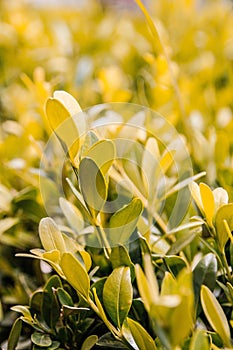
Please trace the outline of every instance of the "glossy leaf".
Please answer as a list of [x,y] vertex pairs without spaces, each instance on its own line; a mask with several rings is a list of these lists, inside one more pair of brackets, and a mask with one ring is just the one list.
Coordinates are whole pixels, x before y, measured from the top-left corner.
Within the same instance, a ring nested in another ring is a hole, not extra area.
[[114,213],[111,217],[109,223],[109,234],[112,245],[123,244],[127,242],[136,227],[139,218],[143,210],[143,206],[141,200],[135,197],[130,203]]
[[212,328],[218,333],[227,348],[228,346],[230,349],[232,345],[230,340],[231,336],[230,334],[230,330],[226,316],[222,308],[217,300],[213,294],[209,289],[209,288],[204,285],[202,285],[201,290],[201,302],[204,313]]
[[80,295],[87,299],[89,298],[90,285],[90,281],[87,273],[85,269],[79,261],[70,253],[64,253],[61,258],[61,267],[64,274],[67,280]]
[[126,266],[130,267],[131,275],[132,280],[135,276],[134,271],[134,266],[131,260],[128,252],[124,246],[120,245],[121,246],[113,247],[112,249],[110,257],[111,262],[113,269],[114,269],[121,266]]
[[80,163],[79,172],[79,183],[82,194],[86,204],[91,214],[95,218],[102,208],[107,198],[107,186],[106,181],[100,169],[92,159],[88,158],[83,158]]
[[211,253],[210,253],[206,255],[198,262],[198,263],[194,269],[193,272],[193,281],[195,296],[196,301],[197,303],[199,299],[200,289],[202,284],[206,285],[210,290],[213,290],[215,286],[216,282],[217,274],[217,261],[215,255]]
[[133,295],[133,291],[131,283],[130,272],[129,267],[121,267],[114,269],[107,279],[104,286],[103,293],[103,299],[105,308],[113,321],[115,325],[117,325],[120,329],[128,313],[131,306]]
[[145,328],[140,325],[141,324],[137,322],[130,318],[127,318],[127,323],[131,333],[137,345],[140,350],[156,350],[157,348],[154,341],[147,331],[146,332]]

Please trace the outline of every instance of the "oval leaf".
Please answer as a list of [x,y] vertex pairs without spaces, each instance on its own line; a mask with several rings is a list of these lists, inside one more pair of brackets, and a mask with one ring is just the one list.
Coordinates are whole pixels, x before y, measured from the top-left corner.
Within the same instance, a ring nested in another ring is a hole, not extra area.
[[109,140],[101,140],[97,142],[87,151],[86,156],[94,161],[98,167],[102,172],[105,175],[111,166],[115,158],[116,154],[116,152],[115,147],[113,141]]
[[222,250],[223,250],[227,241],[228,241],[229,237],[229,236],[226,229],[224,224],[224,220],[226,220],[230,229],[230,231],[233,231],[233,203],[229,204],[227,204],[220,207],[216,214],[215,220],[217,232],[218,239],[221,251]]
[[34,344],[43,348],[49,347],[52,343],[52,341],[49,335],[42,333],[38,332],[34,332],[31,336],[31,339]]
[[56,224],[51,218],[47,217],[48,218],[44,218],[40,221],[39,228],[39,234],[41,242],[43,246],[46,251],[57,250],[61,253],[65,252],[65,245],[64,240],[62,234],[58,228]]
[[127,319],[127,323],[131,333],[137,345],[140,350],[156,350],[157,348],[153,339],[145,329],[137,322],[132,319],[128,318]]
[[110,238],[112,245],[116,245],[120,243],[123,244],[128,240],[136,227],[139,218],[142,212],[143,208],[142,201],[138,198],[134,198],[130,203],[119,210],[112,215],[109,222],[109,230],[108,230]]
[[87,273],[85,269],[79,261],[70,253],[64,253],[61,258],[61,267],[65,276],[67,280],[80,295],[87,299],[89,298],[90,285],[90,281]]
[[84,223],[82,214],[81,213],[77,207],[67,200],[63,198],[60,198],[59,200],[60,206],[70,226],[77,232],[81,231],[84,227]]
[[219,335],[224,343],[227,347],[231,348],[230,333],[230,329],[225,315],[223,310],[215,297],[208,287],[202,285],[201,290],[201,301],[202,307],[206,317],[208,320],[211,326]]
[[22,320],[19,318],[17,318],[14,323],[13,325],[8,339],[7,350],[15,350],[18,343],[21,332],[22,326]]
[[100,169],[97,165],[92,159],[86,157],[80,162],[79,173],[79,183],[82,194],[86,204],[91,214],[95,218],[102,208],[107,198],[107,185],[104,177]]
[[130,275],[130,267],[120,267],[115,269],[114,269],[110,276],[106,280],[103,291],[103,297],[104,305],[108,313],[115,325],[117,325],[120,329],[129,311],[132,302],[133,292]]

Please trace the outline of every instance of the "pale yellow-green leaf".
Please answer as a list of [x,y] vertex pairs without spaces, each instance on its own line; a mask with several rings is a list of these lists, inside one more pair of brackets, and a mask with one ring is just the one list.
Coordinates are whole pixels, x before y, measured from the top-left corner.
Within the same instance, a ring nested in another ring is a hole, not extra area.
[[50,261],[53,263],[58,264],[59,264],[60,260],[60,252],[57,250],[51,250],[53,251],[48,251],[44,253],[43,254],[42,256],[45,260]]
[[95,218],[102,208],[107,198],[107,184],[103,174],[97,165],[92,159],[86,157],[80,162],[79,173],[79,183],[82,194],[86,204],[91,214]]
[[106,230],[109,236],[110,242],[111,240],[112,245],[116,245],[120,243],[123,244],[128,241],[136,226],[139,218],[142,212],[143,208],[141,200],[138,198],[134,198],[130,203],[124,206],[113,214],[110,219],[109,224],[109,229]]
[[84,341],[82,345],[81,350],[88,350],[92,349],[95,344],[96,344],[98,340],[98,336],[96,335],[91,335],[87,337]]
[[69,112],[62,103],[58,100],[54,98],[48,98],[46,105],[46,113],[50,124],[53,130],[56,134],[60,141],[65,151],[69,153],[70,158],[74,165],[76,155],[77,155],[79,148],[79,132]]
[[84,250],[80,250],[79,253],[81,256],[85,265],[87,271],[89,271],[92,265],[92,260],[90,254]]
[[142,177],[144,184],[144,185],[148,192],[148,194],[152,194],[150,193],[153,192],[155,185],[156,187],[155,170],[156,168],[159,164],[160,153],[159,152],[157,140],[154,138],[150,137],[147,141],[145,147],[145,149],[143,153],[142,162]]
[[144,254],[143,260],[144,264],[144,269],[147,280],[149,284],[150,290],[154,297],[154,299],[157,299],[159,295],[159,288],[157,280],[153,266],[151,259],[151,256],[148,254]]
[[105,175],[111,166],[116,156],[116,152],[114,143],[110,140],[101,140],[97,142],[86,152],[85,156],[93,160],[100,169],[104,175]]
[[189,350],[208,350],[210,349],[210,345],[209,338],[205,330],[196,329],[191,339],[190,346]]
[[77,232],[81,231],[84,227],[84,222],[83,217],[80,211],[77,207],[67,200],[63,198],[60,198],[59,200],[60,206],[68,222],[73,229]]
[[64,253],[61,258],[61,262],[60,265],[63,272],[67,280],[80,295],[87,299],[89,298],[90,286],[90,282],[89,277],[85,269],[79,261],[70,253]]
[[200,183],[199,188],[200,186],[200,192],[203,206],[204,212],[207,222],[209,226],[212,226],[212,222],[214,215],[215,211],[215,207],[214,196],[210,188],[204,183]]
[[130,318],[127,318],[127,323],[131,333],[137,345],[140,350],[156,350],[157,348],[153,339],[150,335],[141,324],[137,322]]
[[200,189],[200,188],[196,182],[192,181],[189,185],[189,189],[194,200],[197,206],[203,215],[204,215],[204,209],[201,196]]
[[175,278],[171,275],[171,273],[166,271],[162,282],[161,289],[161,296],[166,295],[175,294],[177,290],[177,282]]
[[56,250],[60,251],[61,255],[66,250],[65,243],[62,234],[58,228],[56,224],[51,218],[48,217],[46,218],[41,219],[39,226],[39,235],[42,245],[46,251]]
[[215,189],[214,188],[213,193],[215,205],[215,214],[219,208],[223,205],[224,205],[228,203],[228,194],[226,190],[220,187],[219,187]]
[[135,267],[135,271],[137,283],[140,295],[144,303],[146,310],[149,311],[150,309],[151,304],[156,302],[156,299],[152,292],[150,288],[149,282],[148,282],[144,273],[140,265],[136,264]]
[[202,285],[201,290],[201,302],[204,313],[212,328],[218,333],[222,340],[225,346],[230,348],[232,345],[230,340],[231,338],[230,330],[226,316],[222,308],[216,298],[213,294],[209,289],[209,288],[204,285]]

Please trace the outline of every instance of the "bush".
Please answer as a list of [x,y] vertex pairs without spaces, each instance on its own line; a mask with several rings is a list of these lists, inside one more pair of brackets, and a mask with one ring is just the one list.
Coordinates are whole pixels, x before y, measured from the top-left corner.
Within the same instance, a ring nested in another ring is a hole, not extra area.
[[[1,43],[4,54],[1,67],[8,78],[2,81],[2,126],[0,152],[3,160],[0,210],[2,303],[1,341],[5,340],[13,323],[7,345],[7,349],[88,349],[92,348],[153,349],[204,349],[231,348],[232,304],[232,220],[233,216],[232,189],[232,105],[230,92],[232,83],[231,27],[232,13],[228,3],[220,1],[204,7],[201,12],[196,10],[195,2],[180,1],[176,8],[165,2],[153,6],[158,20],[154,22],[138,0],[153,36],[145,28],[145,20],[136,12],[119,17],[109,9],[103,10],[93,1],[84,23],[78,11],[39,12],[41,17],[32,9],[20,6],[20,11],[3,3],[5,36],[12,35],[14,45],[6,40]],[[38,24],[37,36],[42,38],[43,45],[52,44],[39,59],[32,54],[37,48],[37,40],[28,47],[29,23]],[[16,56],[15,65],[10,58],[17,45],[21,46],[29,60],[26,64]],[[105,33],[114,32],[116,20],[119,20],[118,38],[112,43]],[[100,104],[82,111],[78,103],[64,88],[74,93],[84,106]],[[56,40],[56,33],[66,33],[62,48]],[[99,26],[95,36],[87,37],[86,24],[91,32]],[[26,257],[34,258],[35,264],[25,264]],[[160,113],[139,105],[134,102],[148,105]],[[20,72],[22,81],[14,79]],[[23,314],[15,320],[16,312]],[[58,57],[64,64],[56,64]],[[215,44],[218,38],[221,50]],[[36,234],[39,223],[39,240]],[[31,248],[30,255],[24,252]]]

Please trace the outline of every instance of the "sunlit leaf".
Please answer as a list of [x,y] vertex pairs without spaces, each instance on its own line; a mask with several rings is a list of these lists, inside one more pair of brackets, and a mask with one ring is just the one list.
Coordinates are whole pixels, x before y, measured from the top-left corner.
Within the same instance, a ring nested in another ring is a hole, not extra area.
[[220,246],[220,249],[223,250],[229,238],[226,228],[224,224],[224,220],[226,220],[228,224],[230,231],[232,231],[233,229],[233,204],[227,204],[220,207],[216,214],[215,221],[217,232],[218,241]]
[[130,203],[117,211],[111,216],[109,223],[109,229],[110,239],[113,246],[120,243],[123,244],[129,239],[135,228],[140,215],[143,209],[142,203],[140,199],[134,198]]
[[80,163],[79,172],[79,183],[82,194],[86,204],[93,216],[96,217],[99,212],[102,208],[107,198],[107,184],[105,179],[100,169],[92,159],[88,158],[83,158]]
[[157,348],[154,341],[147,331],[137,322],[130,318],[127,318],[127,324],[137,345],[140,350],[156,350]]
[[116,325],[120,328],[125,319],[126,318],[132,303],[133,291],[131,283],[130,272],[129,267],[120,267],[115,269],[114,269],[107,279],[104,285],[103,293],[103,297],[104,305],[109,315],[113,321],[115,325]]
[[206,184],[202,183],[200,183],[200,191],[203,207],[205,215],[207,222],[210,226],[212,226],[212,222],[215,210],[214,196],[210,188]]
[[226,315],[225,315],[223,310],[219,303],[213,294],[209,289],[209,288],[204,285],[202,285],[201,290],[201,302],[205,315],[211,326],[219,335],[226,346],[227,347],[231,348],[232,345],[230,339],[231,339],[230,330],[227,320]]
[[64,240],[62,234],[58,228],[56,224],[51,218],[47,217],[48,218],[44,218],[40,221],[39,228],[39,234],[41,242],[45,250],[49,251],[53,250],[57,250],[61,253],[65,252],[66,249],[65,246]]
[[84,223],[82,214],[81,213],[78,208],[73,205],[72,203],[67,200],[63,198],[60,198],[59,201],[61,208],[68,222],[73,229],[77,232],[81,231],[84,227]]
[[90,335],[92,336],[87,337],[83,343],[81,349],[82,350],[89,350],[96,344],[98,340],[98,336],[94,335]]
[[93,160],[98,167],[102,172],[105,175],[111,166],[115,158],[116,154],[115,147],[113,141],[109,140],[101,140],[97,142],[86,152],[85,156]]
[[85,269],[79,261],[70,253],[64,253],[61,258],[61,267],[64,274],[67,280],[79,294],[80,293],[84,298],[88,299],[89,295],[90,287],[90,281],[87,273]]

